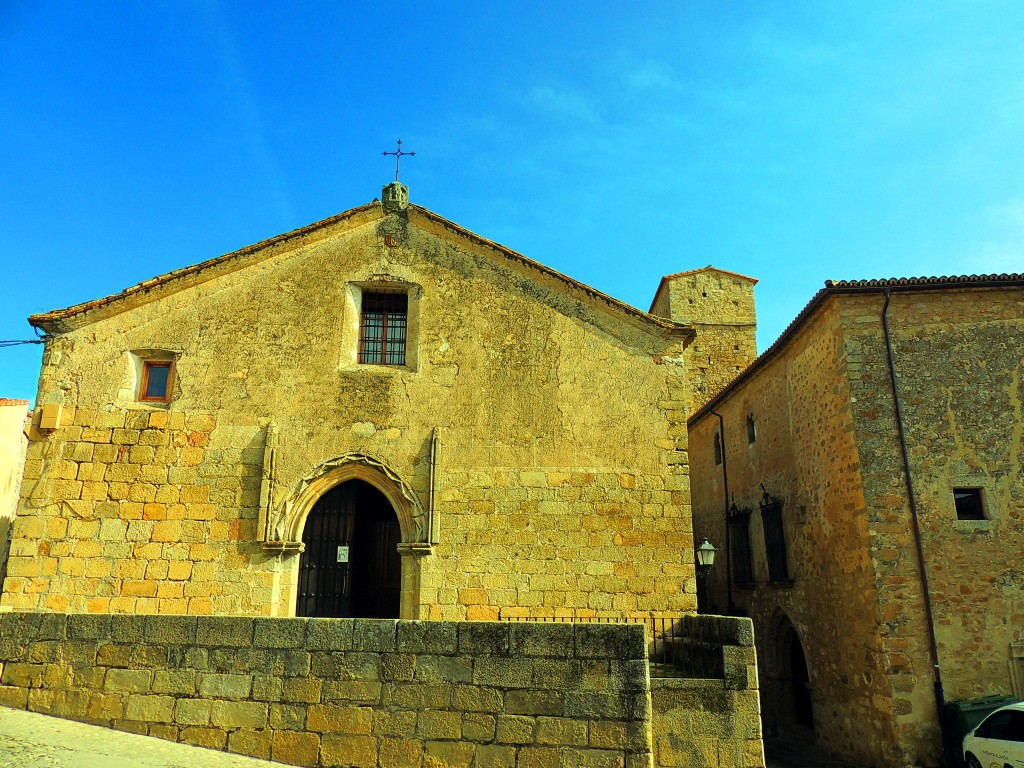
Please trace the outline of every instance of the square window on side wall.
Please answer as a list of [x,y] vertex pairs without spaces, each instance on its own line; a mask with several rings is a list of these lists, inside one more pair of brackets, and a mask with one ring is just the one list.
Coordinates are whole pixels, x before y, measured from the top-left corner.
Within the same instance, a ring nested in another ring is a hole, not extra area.
[[131,353],[134,363],[136,377],[135,381],[134,398],[136,402],[154,405],[167,404],[172,400],[175,389],[176,369],[176,353],[166,350],[138,350]]
[[143,361],[143,372],[139,396],[139,400],[146,401],[166,402],[170,400],[173,377],[173,361]]
[[981,488],[952,488],[956,512],[958,520],[983,520],[987,519],[984,508],[983,497],[983,492]]

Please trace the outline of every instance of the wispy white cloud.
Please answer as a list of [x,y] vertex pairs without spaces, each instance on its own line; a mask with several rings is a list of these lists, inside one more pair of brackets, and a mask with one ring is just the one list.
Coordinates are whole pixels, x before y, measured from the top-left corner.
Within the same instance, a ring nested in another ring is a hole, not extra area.
[[621,68],[623,82],[630,89],[636,91],[675,91],[679,87],[672,68],[663,62],[650,59],[630,63],[626,62]]
[[252,82],[248,75],[234,35],[229,25],[220,0],[208,3],[204,2],[197,3],[197,7],[205,21],[211,44],[215,49],[221,60],[222,85],[234,107],[232,111],[237,119],[241,142],[251,154],[254,167],[260,174],[276,210],[289,226],[295,219],[282,174],[272,152],[266,133],[264,121],[257,103]]
[[602,120],[594,101],[583,92],[566,86],[555,87],[546,85],[532,87],[526,94],[526,105],[536,112],[554,119],[568,119],[593,124],[601,123]]

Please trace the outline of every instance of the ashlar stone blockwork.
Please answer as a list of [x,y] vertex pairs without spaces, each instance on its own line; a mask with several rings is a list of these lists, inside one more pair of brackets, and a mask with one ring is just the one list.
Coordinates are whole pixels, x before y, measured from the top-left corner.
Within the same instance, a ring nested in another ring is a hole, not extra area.
[[714,635],[725,639],[725,679],[714,681],[674,681],[651,688],[644,625],[512,623],[222,617],[91,615],[10,613],[0,617],[0,704],[296,765],[430,768],[439,765],[555,768],[563,765],[653,768],[655,746],[658,766],[762,768],[755,667],[749,621],[719,619]]

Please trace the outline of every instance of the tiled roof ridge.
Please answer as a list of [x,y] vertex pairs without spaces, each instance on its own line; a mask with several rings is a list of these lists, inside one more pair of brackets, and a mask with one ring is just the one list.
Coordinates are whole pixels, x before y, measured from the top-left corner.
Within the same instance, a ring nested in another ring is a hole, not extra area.
[[824,281],[826,288],[872,288],[901,286],[962,284],[1024,280],[1024,273],[991,273],[993,274],[906,277],[857,280]]
[[27,406],[30,401],[22,399],[4,398],[0,398],[0,406],[17,406],[22,405]]
[[[380,201],[376,200],[302,227],[258,242],[234,251],[145,280],[114,294],[84,302],[73,306],[30,316],[29,322],[37,327],[61,323],[70,318],[83,315],[92,310],[147,292],[184,277],[197,274],[239,258],[253,255],[270,247],[293,240],[301,241],[303,237],[380,207]],[[511,259],[557,279],[614,309],[657,329],[662,333],[694,335],[689,326],[650,314],[601,292],[564,274],[473,232],[419,205],[410,204],[409,208],[456,233],[501,253]]]

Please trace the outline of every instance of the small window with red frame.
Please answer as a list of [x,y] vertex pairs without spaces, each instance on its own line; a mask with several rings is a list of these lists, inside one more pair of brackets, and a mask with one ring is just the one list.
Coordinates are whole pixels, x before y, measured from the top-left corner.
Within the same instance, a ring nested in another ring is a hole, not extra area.
[[152,402],[168,402],[171,397],[174,369],[173,361],[144,361],[139,397],[139,401]]

